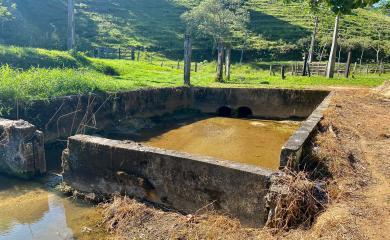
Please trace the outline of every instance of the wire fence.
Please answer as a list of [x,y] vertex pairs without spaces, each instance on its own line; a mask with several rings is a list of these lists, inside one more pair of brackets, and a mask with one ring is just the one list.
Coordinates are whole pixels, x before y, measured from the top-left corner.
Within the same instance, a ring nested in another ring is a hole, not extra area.
[[[163,67],[168,67],[174,69],[182,69],[184,65],[183,59],[177,57],[178,61],[167,59],[165,56],[168,51],[156,51],[143,46],[130,46],[126,47],[113,48],[103,47],[99,47],[93,50],[93,57],[104,59],[114,59],[127,60],[141,62],[145,62]],[[304,62],[294,61],[296,62],[280,63],[269,63],[265,62],[260,64],[259,70],[269,69],[271,75],[275,75],[284,68],[285,73],[289,73],[292,75],[304,75]],[[382,74],[390,72],[390,64],[381,63],[367,64],[358,64],[358,61],[351,64],[349,71],[353,74]],[[326,76],[327,62],[312,62],[307,65],[306,75]],[[335,75],[343,75],[346,71],[346,63],[343,63],[338,60],[335,65]],[[200,71],[207,61],[192,61],[191,70],[196,72]],[[253,61],[255,64],[260,62]],[[179,50],[175,50],[177,53]]]

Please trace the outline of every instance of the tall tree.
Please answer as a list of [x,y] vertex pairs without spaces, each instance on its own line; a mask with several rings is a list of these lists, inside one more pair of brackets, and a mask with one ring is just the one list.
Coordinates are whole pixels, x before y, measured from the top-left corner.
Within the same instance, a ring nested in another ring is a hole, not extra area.
[[327,67],[326,74],[327,78],[333,78],[334,74],[336,57],[338,36],[339,32],[339,28],[340,16],[346,14],[350,14],[353,9],[361,8],[372,5],[380,1],[381,0],[319,0],[325,2],[329,6],[331,10],[335,15],[335,21],[333,33],[331,52],[329,58],[329,62]]
[[68,27],[67,40],[67,44],[68,50],[70,50],[74,49],[75,41],[75,30],[74,11],[74,0],[68,0]]
[[371,39],[368,37],[360,37],[356,40],[358,41],[356,45],[359,46],[361,53],[360,51],[359,64],[361,68],[363,62],[364,56],[364,52],[365,54],[366,49],[370,47]]
[[0,1],[0,18],[1,30],[3,33],[4,24],[9,21],[13,19],[13,16],[11,12],[12,9],[16,9],[16,5],[15,3],[13,4],[9,7],[1,0]]
[[[216,80],[220,82],[223,81],[223,52],[226,46],[230,46],[235,38],[237,32],[243,32],[249,20],[249,15],[244,6],[244,0],[205,0],[182,15],[182,19],[186,22],[189,33],[194,31],[206,36],[212,37],[217,46],[218,51],[217,72]],[[230,73],[226,74],[230,76]]]
[[309,12],[309,14],[313,16],[314,22],[313,30],[310,43],[308,57],[308,63],[311,63],[314,59],[314,54],[315,48],[318,29],[319,23],[319,17],[324,9],[324,2],[320,0],[283,0],[284,3],[297,2],[301,3],[305,5],[305,9]]
[[0,17],[1,19],[6,18],[10,16],[11,16],[11,12],[10,14],[8,7],[4,4],[2,0],[0,0]]
[[[372,21],[371,23],[370,21],[370,26],[373,32],[372,33],[372,39],[369,44],[369,45],[376,53],[376,61],[378,65],[380,62],[380,57],[381,53],[384,53],[384,50],[389,41],[390,37],[388,29],[389,29],[389,26],[385,26],[380,22]],[[384,19],[387,16],[383,16]]]

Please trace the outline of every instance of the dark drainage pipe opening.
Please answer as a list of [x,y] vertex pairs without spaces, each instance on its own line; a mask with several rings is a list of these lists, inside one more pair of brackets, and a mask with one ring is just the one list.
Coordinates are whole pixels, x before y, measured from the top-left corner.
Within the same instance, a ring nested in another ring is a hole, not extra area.
[[232,109],[226,106],[222,106],[224,107],[221,107],[217,110],[218,116],[226,117],[230,117],[232,114]]
[[251,109],[247,107],[240,107],[239,109],[238,107],[237,114],[239,118],[247,118],[252,116],[253,114]]

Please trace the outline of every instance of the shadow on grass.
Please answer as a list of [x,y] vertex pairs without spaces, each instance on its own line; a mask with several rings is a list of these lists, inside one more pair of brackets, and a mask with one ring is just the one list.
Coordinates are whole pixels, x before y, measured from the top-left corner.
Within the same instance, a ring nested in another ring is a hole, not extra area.
[[311,32],[302,27],[292,24],[288,22],[262,12],[258,11],[250,10],[250,18],[251,20],[249,25],[249,29],[258,35],[261,35],[264,39],[272,41],[276,41],[281,40],[288,43],[296,43],[300,39],[305,37],[309,37]]

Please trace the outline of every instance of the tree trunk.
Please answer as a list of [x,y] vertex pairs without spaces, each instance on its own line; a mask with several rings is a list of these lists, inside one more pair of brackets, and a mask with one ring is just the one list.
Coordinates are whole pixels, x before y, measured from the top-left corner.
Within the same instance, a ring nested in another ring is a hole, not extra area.
[[72,50],[74,48],[75,40],[75,31],[74,12],[74,0],[68,0],[68,29],[67,40],[67,44],[68,50]]
[[341,54],[342,48],[340,45],[338,53],[338,59],[337,57],[338,63],[339,65],[341,61]]
[[184,84],[188,86],[190,85],[190,79],[191,65],[192,47],[190,35],[186,34],[185,36],[184,49]]
[[240,61],[240,65],[242,65],[243,61],[244,53],[244,48],[242,48],[241,51]]
[[319,20],[317,16],[316,16],[314,20],[314,27],[312,35],[311,43],[310,46],[308,59],[308,63],[312,63],[314,55],[314,50],[315,46],[316,38],[318,27],[318,22]]
[[376,61],[378,65],[379,63],[379,56],[380,52],[380,48],[378,45],[378,50],[376,50]]
[[362,61],[364,53],[364,48],[362,48],[362,50],[360,58],[360,68],[362,65]]
[[230,46],[226,48],[225,59],[226,70],[225,75],[227,80],[230,80],[230,76],[231,64],[231,48]]
[[335,23],[333,37],[332,41],[332,45],[327,68],[326,77],[329,78],[333,78],[334,74],[336,57],[337,45],[338,34],[339,26],[340,15],[339,14],[336,16]]
[[350,67],[351,63],[352,51],[350,50],[349,49],[348,54],[347,62],[346,64],[345,77],[348,78],[350,73]]
[[224,47],[222,43],[219,43],[217,47],[218,51],[217,68],[217,72],[216,81],[218,82],[222,82],[223,80],[223,51]]
[[286,78],[285,73],[285,67],[286,66],[282,65],[281,70],[281,78],[284,80]]
[[319,58],[319,62],[322,62],[323,54],[324,56],[325,46],[323,46],[321,50]]

